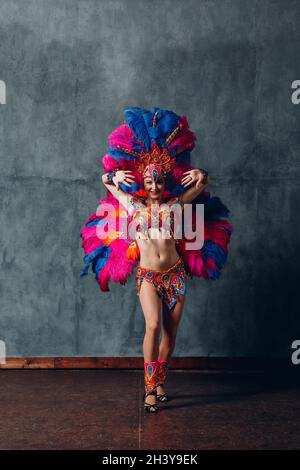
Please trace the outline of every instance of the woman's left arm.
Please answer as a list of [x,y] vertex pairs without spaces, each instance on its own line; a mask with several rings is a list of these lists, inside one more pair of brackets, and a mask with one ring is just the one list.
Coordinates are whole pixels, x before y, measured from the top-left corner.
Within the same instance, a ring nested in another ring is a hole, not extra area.
[[209,177],[203,170],[199,169],[193,169],[183,173],[184,177],[182,178],[181,182],[184,187],[188,187],[192,184],[193,186],[179,196],[180,199],[183,204],[185,203],[187,204],[192,202],[204,189],[208,183]]

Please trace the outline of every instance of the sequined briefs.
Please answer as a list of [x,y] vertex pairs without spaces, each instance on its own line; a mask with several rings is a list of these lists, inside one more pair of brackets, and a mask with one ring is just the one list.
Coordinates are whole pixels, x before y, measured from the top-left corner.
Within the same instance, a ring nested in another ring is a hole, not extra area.
[[145,268],[138,264],[135,280],[136,278],[137,295],[139,295],[141,286],[144,279],[153,285],[159,297],[162,297],[169,309],[173,309],[180,297],[180,295],[184,295],[186,291],[186,273],[183,261],[181,257],[179,257],[175,264],[166,270],[162,271],[157,271]]

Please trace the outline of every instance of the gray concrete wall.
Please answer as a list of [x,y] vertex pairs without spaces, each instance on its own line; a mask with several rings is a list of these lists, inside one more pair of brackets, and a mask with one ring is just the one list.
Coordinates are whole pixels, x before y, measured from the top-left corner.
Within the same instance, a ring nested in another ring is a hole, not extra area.
[[111,283],[111,293],[101,293],[93,275],[79,279],[83,253],[79,236],[80,229],[105,192],[101,182],[102,167],[100,161],[107,148],[107,135],[123,121],[122,109],[131,106],[168,108],[186,116],[199,139],[192,155],[194,164],[208,169],[215,181],[209,188],[213,195],[218,195],[231,210],[231,221],[234,227],[228,260],[220,280],[209,282],[195,278],[189,281],[189,292],[174,354],[178,356],[236,356],[289,354],[291,342],[300,336],[298,304],[299,262],[299,186],[300,106],[291,102],[291,82],[300,78],[300,2],[290,0],[193,0],[187,1],[105,0],[0,0],[0,79],[6,83],[6,104],[0,106],[0,194],[1,206],[0,339],[6,342],[7,356],[142,356],[144,321],[132,277],[127,287]]

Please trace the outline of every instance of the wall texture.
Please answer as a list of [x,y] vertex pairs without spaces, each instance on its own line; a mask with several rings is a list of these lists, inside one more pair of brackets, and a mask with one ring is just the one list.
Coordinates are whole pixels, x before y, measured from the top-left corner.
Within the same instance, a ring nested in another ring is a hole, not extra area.
[[145,325],[132,277],[127,286],[112,284],[110,293],[100,292],[93,274],[79,279],[83,255],[79,231],[105,192],[101,180],[102,170],[100,160],[107,148],[107,136],[123,119],[122,110],[128,106],[161,107],[186,115],[198,138],[192,157],[193,164],[207,168],[215,180],[208,189],[229,207],[234,230],[227,264],[219,281],[189,280],[189,293],[174,353],[178,356],[219,356],[290,355],[291,342],[300,336],[298,297],[300,232],[299,214],[300,148],[300,107],[291,102],[291,83],[300,77],[300,2],[290,0],[186,0],[151,0],[0,0],[0,79],[6,83],[6,104],[0,106],[0,196],[1,206],[0,339],[6,342],[7,356],[140,356]]

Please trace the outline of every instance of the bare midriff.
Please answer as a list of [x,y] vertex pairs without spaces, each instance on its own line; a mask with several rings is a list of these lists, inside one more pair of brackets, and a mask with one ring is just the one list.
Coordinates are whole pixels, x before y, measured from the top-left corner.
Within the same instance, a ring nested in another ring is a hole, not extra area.
[[[149,228],[149,237],[145,238],[144,234],[137,233],[136,238],[136,242],[139,248],[140,254],[140,265],[145,268],[157,271],[162,271],[169,268],[171,266],[178,260],[179,256],[178,252],[177,252],[175,239],[171,238],[163,238],[161,230]],[[151,234],[155,234],[156,238],[150,238]]]
[[[164,225],[151,227],[151,223],[148,227],[149,215],[149,209],[142,205],[133,216],[137,220],[138,224],[137,230],[135,234],[135,240],[139,250],[140,256],[139,265],[147,269],[158,271],[164,271],[176,263],[180,256],[176,246],[180,240],[174,238],[174,233],[172,228]],[[159,209],[158,212],[163,213],[166,208]],[[166,214],[168,218],[170,214]],[[145,223],[146,227],[142,224]]]

